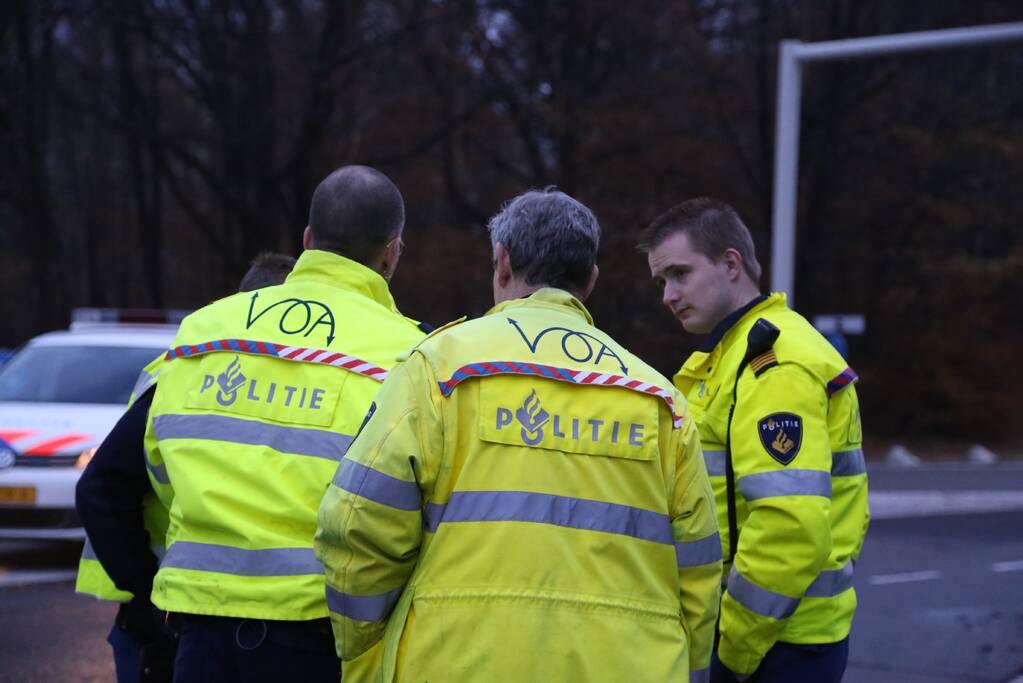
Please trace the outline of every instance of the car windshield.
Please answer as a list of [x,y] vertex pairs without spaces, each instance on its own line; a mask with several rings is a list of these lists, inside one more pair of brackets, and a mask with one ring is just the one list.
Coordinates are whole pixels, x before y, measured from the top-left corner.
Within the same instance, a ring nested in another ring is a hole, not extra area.
[[126,404],[142,368],[162,351],[157,347],[146,348],[90,346],[29,346],[18,353],[0,369],[0,400],[7,401],[107,404]]

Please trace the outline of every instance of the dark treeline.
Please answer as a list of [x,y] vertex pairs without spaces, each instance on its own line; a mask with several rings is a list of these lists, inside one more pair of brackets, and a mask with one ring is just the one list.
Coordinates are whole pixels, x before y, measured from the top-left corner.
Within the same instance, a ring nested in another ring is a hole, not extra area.
[[[677,0],[512,0],[149,0],[13,0],[0,9],[0,278],[3,318],[0,345],[15,345],[34,334],[66,325],[71,306],[197,307],[232,290],[253,255],[268,248],[297,255],[312,189],[329,170],[346,163],[374,164],[394,178],[408,201],[407,251],[393,285],[405,313],[436,323],[489,306],[489,245],[482,227],[502,201],[528,188],[556,185],[592,206],[605,226],[600,282],[591,304],[599,324],[670,375],[695,343],[661,307],[635,243],[637,231],[657,213],[686,198],[706,193],[736,204],[754,233],[765,267],[769,262],[776,56],[781,38],[810,41],[1021,20],[1023,7],[1007,0]],[[872,433],[938,434],[989,440],[1019,436],[1013,408],[1021,377],[1017,356],[1023,337],[1023,170],[1023,43],[811,66],[804,80],[797,281],[798,307],[805,313],[865,313],[868,334],[852,343],[867,424]]]

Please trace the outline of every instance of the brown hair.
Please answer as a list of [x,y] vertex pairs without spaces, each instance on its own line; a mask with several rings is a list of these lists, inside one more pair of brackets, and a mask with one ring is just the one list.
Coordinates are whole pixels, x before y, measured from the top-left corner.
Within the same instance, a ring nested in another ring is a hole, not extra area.
[[243,277],[239,285],[239,292],[246,292],[283,283],[297,261],[292,257],[284,254],[272,252],[265,252],[254,258],[249,269]]
[[736,250],[741,257],[744,270],[755,284],[759,284],[762,270],[756,256],[754,244],[750,233],[733,207],[721,201],[705,197],[700,197],[680,203],[655,218],[643,231],[637,247],[647,254],[668,238],[677,233],[684,233],[695,250],[715,263],[728,248]]
[[318,185],[312,197],[308,224],[314,240],[314,248],[334,252],[367,266],[380,256],[388,243],[401,234],[405,218],[403,197],[391,180],[381,172],[366,166],[352,165],[338,168]]

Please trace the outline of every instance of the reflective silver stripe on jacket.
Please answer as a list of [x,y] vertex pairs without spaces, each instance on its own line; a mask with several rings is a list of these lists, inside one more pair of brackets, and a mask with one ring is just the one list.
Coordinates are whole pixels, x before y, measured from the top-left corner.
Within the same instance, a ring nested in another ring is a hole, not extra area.
[[408,482],[388,475],[346,458],[341,461],[333,481],[335,486],[355,495],[395,508],[411,511],[421,509],[421,498],[419,488],[415,482]]
[[[860,448],[850,450],[834,452],[831,472],[832,476],[853,476],[866,473],[866,469],[863,450]],[[709,449],[703,450],[708,476],[726,476],[726,454],[725,450]]]
[[163,414],[153,418],[153,428],[157,439],[195,439],[216,440],[245,445],[258,445],[267,446],[279,452],[316,457],[340,461],[353,440],[352,436],[325,430],[286,426],[220,415],[202,414]]
[[427,504],[425,519],[427,531],[435,532],[440,524],[463,522],[533,522],[590,531],[614,533],[673,546],[672,529],[668,515],[644,509],[607,502],[549,494],[519,491],[455,491],[447,504]]
[[159,374],[159,369],[156,373],[150,374],[144,370],[142,370],[132,390],[133,399],[137,399],[150,387],[155,383]]
[[722,450],[711,450],[705,449],[703,452],[708,476],[726,476],[726,451]]
[[[863,459],[863,449],[855,448],[847,451],[837,451],[832,454],[832,476],[851,476],[866,473],[866,463]],[[712,476],[724,476],[724,470],[725,452],[715,449],[706,449],[704,453],[704,460],[707,464],[707,475]]]
[[832,476],[852,476],[864,474],[866,470],[864,455],[862,448],[858,448],[844,451],[834,452],[831,471]]
[[382,620],[387,617],[403,591],[402,587],[380,594],[363,596],[343,593],[327,585],[326,590],[326,599],[330,611],[358,621],[373,622]]
[[748,610],[762,616],[777,619],[783,619],[793,615],[800,603],[800,598],[792,598],[763,588],[746,579],[733,565],[727,584],[727,594]]
[[151,462],[148,450],[143,453],[147,469],[152,473],[154,479],[160,484],[166,485],[170,483],[170,481],[165,464],[156,465]]
[[223,545],[184,541],[178,541],[168,548],[160,567],[195,570],[240,576],[290,576],[322,574],[324,569],[315,556],[312,547],[273,548],[263,549],[244,549]]
[[709,683],[710,679],[710,667],[697,670],[691,670],[689,679],[690,683]]
[[678,541],[674,543],[678,568],[698,566],[717,562],[722,559],[722,550],[720,534],[716,532],[708,536],[694,541],[682,542]]
[[785,496],[812,496],[831,497],[831,477],[829,472],[813,470],[796,470],[786,469],[746,475],[739,479],[738,484],[741,493],[748,502],[765,498]]
[[854,566],[851,561],[839,569],[822,571],[806,590],[804,597],[834,597],[853,587]]

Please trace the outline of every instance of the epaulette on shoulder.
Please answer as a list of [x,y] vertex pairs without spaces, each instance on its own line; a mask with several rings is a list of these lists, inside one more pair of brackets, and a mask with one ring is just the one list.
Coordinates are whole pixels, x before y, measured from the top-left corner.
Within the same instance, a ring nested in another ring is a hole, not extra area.
[[421,340],[405,352],[399,355],[397,359],[399,362],[407,360],[413,352],[429,340],[437,336],[445,331],[458,325],[466,321],[469,316],[463,316],[432,330]]
[[755,376],[758,377],[769,369],[779,364],[775,353],[773,349],[759,355],[751,360],[749,366],[753,371]]
[[749,366],[757,377],[770,368],[779,364],[773,347],[780,334],[779,328],[764,318],[759,318],[754,323],[747,336],[747,349],[745,358],[749,359]]

